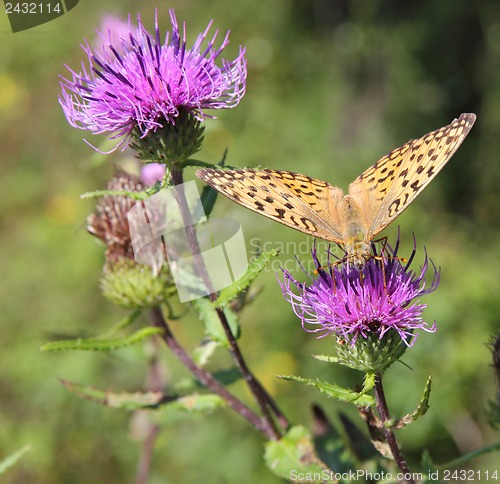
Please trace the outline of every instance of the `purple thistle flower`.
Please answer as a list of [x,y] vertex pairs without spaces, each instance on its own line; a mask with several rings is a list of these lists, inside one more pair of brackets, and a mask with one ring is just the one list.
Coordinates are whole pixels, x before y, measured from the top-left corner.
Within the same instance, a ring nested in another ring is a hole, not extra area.
[[221,60],[222,67],[216,66],[216,61],[229,42],[229,31],[219,47],[215,47],[218,30],[207,42],[206,47],[202,48],[212,23],[197,38],[191,49],[186,48],[186,29],[184,23],[181,37],[174,10],[169,10],[172,31],[167,33],[162,43],[157,12],[155,14],[155,35],[150,34],[143,25],[138,15],[138,27],[131,27],[129,18],[127,35],[123,34],[124,22],[120,26],[119,38],[109,30],[100,34],[100,48],[92,49],[87,41],[82,47],[88,58],[88,68],[83,62],[80,74],[66,66],[72,75],[72,80],[62,77],[62,93],[59,100],[68,121],[74,127],[88,130],[95,134],[108,133],[111,139],[122,139],[115,148],[130,140],[133,130],[137,128],[141,138],[169,124],[174,125],[181,113],[187,112],[201,122],[208,115],[204,110],[232,108],[237,105],[245,93],[246,81],[246,68],[245,49],[240,47],[239,55],[232,61]]
[[359,337],[366,339],[374,334],[381,341],[388,331],[394,329],[407,346],[412,346],[417,336],[414,331],[419,329],[431,332],[436,330],[435,323],[431,326],[422,320],[422,312],[426,305],[415,299],[434,291],[439,283],[439,272],[431,261],[434,271],[432,283],[426,288],[425,276],[429,266],[429,260],[426,253],[423,266],[420,271],[414,272],[408,269],[416,252],[416,244],[408,262],[404,264],[397,256],[399,237],[394,250],[386,244],[380,256],[375,256],[368,260],[362,271],[358,271],[348,264],[331,265],[329,252],[327,264],[320,264],[315,248],[311,251],[318,275],[309,285],[297,281],[288,271],[284,270],[284,280],[280,283],[285,299],[290,302],[296,315],[301,319],[303,328],[307,331],[321,333],[319,337],[323,337],[333,333],[354,347]]

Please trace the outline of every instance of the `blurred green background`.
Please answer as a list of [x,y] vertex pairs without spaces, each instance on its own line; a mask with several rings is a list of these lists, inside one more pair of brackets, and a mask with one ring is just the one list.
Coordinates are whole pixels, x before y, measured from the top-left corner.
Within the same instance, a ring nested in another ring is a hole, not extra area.
[[[94,203],[79,199],[81,193],[103,187],[114,167],[131,152],[99,156],[81,140],[91,136],[68,125],[58,104],[58,75],[66,73],[63,63],[77,69],[84,56],[78,44],[93,39],[104,13],[135,16],[140,10],[145,25],[153,26],[154,6],[158,6],[163,30],[169,28],[167,8],[175,7],[179,20],[187,20],[190,43],[212,18],[222,33],[231,28],[231,44],[223,57],[234,58],[240,44],[247,46],[248,68],[247,94],[239,106],[207,122],[206,140],[199,158],[216,163],[227,145],[230,165],[267,167],[302,172],[345,188],[364,169],[401,143],[449,123],[462,112],[476,112],[478,121],[452,161],[399,220],[406,252],[411,247],[413,231],[442,271],[440,289],[427,298],[426,321],[438,321],[436,334],[423,333],[403,359],[409,367],[396,364],[386,375],[386,389],[392,414],[400,415],[414,409],[429,373],[434,377],[430,409],[426,417],[398,434],[412,467],[426,447],[437,464],[499,440],[485,422],[484,408],[497,392],[487,341],[499,330],[500,218],[500,5],[497,1],[383,1],[275,0],[271,2],[204,0],[150,2],[82,0],[75,9],[51,23],[12,35],[6,15],[0,16],[0,245],[1,275],[0,300],[0,458],[29,443],[33,449],[3,477],[3,483],[133,482],[141,446],[136,423],[131,414],[102,407],[68,394],[58,377],[111,389],[133,391],[144,387],[147,367],[146,345],[109,353],[41,353],[38,347],[53,338],[97,335],[126,314],[105,301],[97,289],[104,250],[85,232],[85,220]],[[313,360],[310,354],[329,352],[330,342],[305,333],[282,296],[273,271],[267,271],[257,280],[261,295],[243,312],[241,346],[249,364],[293,422],[311,425],[310,404],[319,403],[334,422],[340,410],[360,422],[352,408],[325,398],[309,387],[277,380],[274,375],[294,373],[354,386],[361,375]],[[163,426],[156,443],[150,483],[205,482],[280,482],[262,464],[263,438],[229,410],[195,418],[171,410],[160,415]],[[257,243],[271,245],[295,242],[284,247],[280,260],[298,273],[292,258],[307,260],[311,239],[221,199],[215,213],[240,219],[251,250]],[[202,336],[202,327],[188,316],[174,325],[181,339],[191,348]],[[187,376],[166,349],[160,352],[168,382]],[[476,469],[496,470],[499,456],[485,456],[475,462]],[[237,384],[234,390],[250,402],[247,392]],[[385,233],[395,235],[397,223]]]

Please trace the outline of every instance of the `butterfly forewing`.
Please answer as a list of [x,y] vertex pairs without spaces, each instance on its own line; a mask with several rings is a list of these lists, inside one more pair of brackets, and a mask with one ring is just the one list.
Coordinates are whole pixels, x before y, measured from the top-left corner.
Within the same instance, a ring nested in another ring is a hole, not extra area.
[[[285,171],[267,170],[235,170],[201,169],[196,175],[215,189],[236,202],[256,212],[302,232],[330,241],[345,245],[351,259],[359,261],[367,260],[370,240],[399,215],[427,185],[445,165],[466,137],[476,119],[475,114],[463,114],[449,125],[429,133],[418,139],[412,140],[391,152],[361,174],[349,187],[349,196],[345,196],[341,189],[330,185],[326,182],[303,175]],[[361,243],[362,249],[354,249],[357,243]]]
[[463,141],[475,122],[476,116],[472,114],[463,114],[449,125],[429,133],[419,139],[411,140],[402,146],[392,151],[363,173],[350,185],[349,192],[354,193],[367,194],[361,203],[370,205],[365,209],[370,215],[369,236],[372,237],[381,231],[399,215],[424,189],[450,159]]
[[323,181],[303,175],[285,171],[267,170],[220,170],[207,168],[198,171],[197,176],[215,189],[236,202],[256,212],[302,232],[327,240],[340,243],[344,242],[339,229],[338,208],[344,194],[340,188],[334,187]]

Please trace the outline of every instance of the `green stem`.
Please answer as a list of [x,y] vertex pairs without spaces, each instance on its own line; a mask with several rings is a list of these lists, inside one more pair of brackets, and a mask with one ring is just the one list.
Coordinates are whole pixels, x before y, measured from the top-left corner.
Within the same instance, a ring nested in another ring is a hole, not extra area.
[[225,400],[228,406],[244,418],[257,429],[262,432],[270,438],[274,437],[263,420],[248,407],[230,393],[226,389],[219,381],[214,378],[212,374],[196,364],[176,339],[170,329],[159,307],[153,307],[151,311],[151,317],[153,326],[163,329],[161,336],[167,345],[174,354],[190,371],[198,380],[200,383]]
[[[267,427],[267,432],[273,440],[279,440],[281,435],[271,415],[270,408],[277,412],[280,423],[286,422],[286,420],[270,397],[249,369],[247,365],[232,333],[226,317],[222,309],[216,307],[216,312],[225,333],[230,346],[231,353],[243,377],[261,410]],[[174,165],[171,172],[173,184],[178,187],[179,201],[179,205],[183,219],[191,251],[196,261],[196,267],[200,275],[206,286],[211,301],[215,301],[217,297],[210,280],[206,267],[200,254],[200,250],[195,230],[188,207],[184,192],[181,187],[183,183],[183,175],[181,167]]]

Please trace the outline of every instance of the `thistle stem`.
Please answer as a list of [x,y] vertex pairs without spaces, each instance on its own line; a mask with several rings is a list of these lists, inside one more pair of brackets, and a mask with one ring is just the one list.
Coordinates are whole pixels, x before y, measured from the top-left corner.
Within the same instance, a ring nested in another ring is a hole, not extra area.
[[190,371],[196,377],[200,383],[225,400],[229,407],[244,418],[257,429],[262,432],[270,438],[274,437],[265,422],[247,406],[231,394],[219,381],[214,378],[212,374],[196,364],[176,339],[170,329],[160,307],[156,306],[151,309],[151,318],[153,326],[161,328],[163,331],[162,338],[173,353]]
[[148,434],[144,442],[142,452],[138,463],[136,479],[136,484],[147,484],[149,478],[149,474],[153,453],[155,440],[159,430],[158,426],[150,423],[149,425]]
[[[393,431],[389,426],[390,420],[390,415],[386,400],[382,382],[382,376],[380,372],[377,372],[375,380],[374,392],[375,394],[376,404],[381,421],[383,425],[383,430],[385,437],[395,461],[398,467],[403,474],[409,476],[411,475],[409,468],[402,454]],[[409,484],[416,484],[413,479],[409,478],[408,480],[400,481]]]
[[[226,316],[221,308],[216,308],[216,312],[224,331],[230,346],[230,352],[251,392],[260,408],[267,427],[267,432],[273,440],[279,440],[281,435],[271,415],[270,408],[275,412],[281,425],[286,428],[288,424],[287,420],[279,410],[277,406],[252,373],[246,363],[229,326]],[[173,184],[178,187],[178,201],[186,231],[187,236],[191,251],[196,261],[196,268],[206,287],[211,301],[215,301],[217,297],[210,280],[206,267],[200,254],[200,250],[195,230],[188,207],[184,192],[180,187],[183,183],[183,176],[182,169],[174,164],[171,173]]]
[[[159,426],[151,421],[148,416],[144,416],[147,418],[147,435],[144,441],[140,458],[138,463],[136,477],[136,484],[147,484],[149,480],[149,476],[156,437],[159,431]],[[162,392],[165,384],[157,356],[158,348],[158,339],[152,339],[152,355],[149,362],[146,385],[147,391]]]

